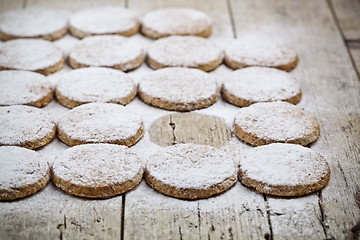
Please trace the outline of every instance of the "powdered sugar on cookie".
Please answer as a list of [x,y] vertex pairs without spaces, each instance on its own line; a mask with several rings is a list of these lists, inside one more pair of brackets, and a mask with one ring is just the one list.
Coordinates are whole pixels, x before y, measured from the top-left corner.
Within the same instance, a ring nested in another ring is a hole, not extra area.
[[92,68],[84,68],[71,71],[61,76],[56,86],[56,96],[60,95],[70,100],[78,103],[77,105],[82,103],[97,102],[111,102],[125,105],[131,101],[135,97],[136,89],[134,82],[129,76],[122,72],[117,70],[106,68],[90,67]]
[[216,184],[218,184],[236,175],[236,169],[234,159],[220,150],[209,146],[192,144],[179,144],[169,147],[168,147],[149,157],[147,168],[148,173],[154,178],[163,183],[179,189],[183,188],[198,189],[206,189]]
[[39,8],[28,8],[24,9],[18,9],[10,11],[3,13],[0,17],[0,32],[9,35],[16,37],[40,37],[44,35],[50,34],[64,29],[64,33],[66,33],[67,21],[67,14],[62,11],[56,11],[47,9]]
[[[137,115],[128,111],[125,107],[117,104],[107,103],[90,103],[82,105],[71,110],[64,114],[62,118],[59,120],[58,127],[59,131],[66,135],[68,138],[89,143],[114,142],[126,139],[136,135],[144,127],[141,118]],[[136,141],[141,137],[139,137]]]
[[160,35],[156,37],[171,35],[196,35],[202,32],[207,31],[210,27],[210,34],[211,32],[211,26],[212,22],[210,18],[204,13],[200,11],[194,9],[184,8],[167,8],[163,9],[156,10],[147,14],[143,19],[143,29],[146,28]]
[[301,94],[301,90],[300,85],[294,77],[288,73],[277,69],[261,67],[250,67],[243,69],[237,70],[230,74],[228,79],[225,80],[223,86],[223,93],[226,93],[226,99],[232,101],[231,96],[227,97],[228,95],[232,95],[236,98],[238,98],[250,104],[242,105],[245,106],[257,102],[264,102],[282,100],[288,101],[294,97]]
[[33,72],[23,71],[17,70],[19,71],[0,71],[0,105],[4,106],[5,105],[30,104],[42,99],[43,98],[52,93],[52,88],[50,83],[43,75]]
[[55,175],[63,180],[79,186],[100,187],[109,186],[123,183],[127,181],[131,181],[136,175],[141,174],[142,176],[143,168],[140,158],[128,148],[124,146],[109,144],[86,144],[68,148],[62,156],[55,160],[52,169]]
[[153,60],[161,65],[167,66],[180,67],[198,67],[202,65],[210,64],[212,62],[217,62],[216,66],[220,64],[222,60],[223,56],[222,50],[209,40],[200,37],[190,36],[172,36],[166,38],[160,39],[154,42],[150,48],[148,52],[149,60]]
[[[172,105],[181,104],[179,105],[195,104],[202,101],[208,106],[209,106],[215,95],[215,102],[218,94],[217,85],[214,79],[208,74],[200,70],[184,68],[165,68],[153,72],[144,77],[142,81],[139,84],[139,95],[146,95],[149,97],[159,99],[169,104],[174,104]],[[153,104],[150,100],[148,104]]]
[[0,68],[7,69],[15,69],[24,70],[35,71],[47,68],[53,66],[62,61],[63,57],[61,50],[56,47],[50,42],[45,40],[39,39],[15,39],[4,43],[0,43]]
[[[133,69],[139,66],[142,62],[144,55],[144,50],[137,42],[131,41],[128,38],[120,36],[94,36],[85,38],[81,41],[71,50],[69,54],[69,58],[78,63],[83,65],[96,67],[97,66],[113,67],[116,65],[123,65],[121,70],[125,71]],[[136,60],[140,58],[139,62]]]
[[50,136],[55,134],[55,124],[52,118],[46,111],[33,107],[17,105],[12,106],[4,107],[0,107],[0,145],[23,145],[29,142],[34,142]]
[[69,22],[70,26],[85,33],[83,35],[108,34],[123,33],[132,29],[133,28],[139,28],[139,21],[137,15],[133,12],[127,9],[122,8],[118,7],[108,6],[106,7],[85,9],[74,14],[71,18]]
[[27,149],[13,146],[4,146],[0,148],[0,200],[8,200],[26,196],[34,193],[44,186],[45,186],[49,178],[49,172],[50,172],[48,164],[41,154]]

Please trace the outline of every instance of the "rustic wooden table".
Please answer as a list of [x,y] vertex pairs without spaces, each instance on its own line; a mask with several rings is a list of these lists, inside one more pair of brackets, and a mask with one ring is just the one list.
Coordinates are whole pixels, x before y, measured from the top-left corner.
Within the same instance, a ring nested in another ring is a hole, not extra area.
[[[319,192],[301,198],[276,198],[255,192],[238,183],[228,191],[214,198],[196,201],[182,201],[159,194],[146,185],[144,181],[135,189],[127,194],[106,200],[90,200],[73,197],[60,191],[50,182],[43,191],[20,201],[0,203],[0,239],[230,239],[359,239],[360,233],[351,232],[351,228],[360,220],[360,209],[357,198],[360,188],[360,87],[359,83],[360,61],[360,2],[356,0],[305,0],[301,1],[287,0],[227,0],[178,0],[174,1],[120,0],[89,1],[81,0],[0,0],[0,11],[37,6],[74,11],[89,7],[107,5],[117,5],[137,11],[141,17],[151,10],[172,6],[185,6],[205,11],[213,20],[213,35],[209,38],[223,48],[233,39],[252,34],[278,37],[290,43],[299,53],[300,61],[298,67],[290,73],[301,81],[303,98],[299,105],[317,116],[321,125],[321,137],[310,147],[323,154],[330,164],[332,174],[328,186]],[[151,141],[157,141],[165,145],[170,141],[182,142],[186,141],[203,142],[218,146],[224,145],[236,154],[249,147],[231,134],[232,121],[238,109],[221,99],[211,107],[195,112],[221,117],[224,121],[195,115],[165,116],[173,112],[153,108],[136,99],[126,107],[141,114],[144,119],[146,129],[157,129],[151,123],[161,117],[156,123],[161,131],[147,132],[142,140],[132,148],[142,157],[159,147]],[[40,151],[51,159],[68,147],[56,139]],[[68,35],[54,43],[66,52],[79,40]],[[45,109],[56,119],[67,109],[53,100]],[[223,65],[211,73],[221,84],[231,70]],[[129,73],[137,83],[143,75],[152,70],[144,64],[138,69]],[[137,34],[131,38],[147,46],[154,41]],[[59,72],[49,76],[49,80],[56,82],[57,77],[71,69],[67,66]],[[169,122],[175,122],[175,131],[170,127]]]

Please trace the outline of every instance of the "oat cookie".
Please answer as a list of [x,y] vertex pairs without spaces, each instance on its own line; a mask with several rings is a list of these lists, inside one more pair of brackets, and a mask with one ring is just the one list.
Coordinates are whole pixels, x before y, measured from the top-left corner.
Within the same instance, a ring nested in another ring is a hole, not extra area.
[[224,82],[222,88],[222,95],[225,100],[237,106],[245,107],[258,102],[269,102],[281,100],[286,101],[293,104],[297,104],[301,99],[302,93],[299,82],[289,73],[277,69],[262,67],[248,67],[248,68],[236,70],[230,74],[228,78]]
[[87,68],[76,69],[61,76],[55,88],[55,96],[58,102],[66,107],[73,108],[82,104],[94,102],[102,102],[117,103],[123,105],[127,104],[136,96],[136,87],[132,79],[126,74],[120,71],[108,68],[92,67]]
[[13,145],[23,147],[30,149],[35,149],[44,146],[54,139],[56,131],[56,126],[51,116],[45,111],[41,109],[33,107],[21,105],[12,105],[14,106],[0,107],[0,146],[7,145]]
[[301,108],[286,102],[279,102],[274,102],[256,103],[248,107],[241,108],[239,113],[235,116],[234,125],[234,131],[238,138],[254,146],[258,146],[277,142],[299,144],[305,146],[314,141],[319,137],[320,131],[319,123],[315,116]]
[[221,64],[223,58],[223,54],[222,50],[209,40],[200,37],[192,36],[171,36],[169,37],[163,38],[156,41],[150,46],[147,57],[147,61],[150,67],[157,69],[167,67],[182,67],[197,68],[205,71],[209,71],[213,70]]
[[0,106],[15,105],[20,105],[22,104],[37,107],[43,107],[47,105],[52,99],[53,92],[52,87],[50,83],[43,75],[36,73],[27,71],[15,70],[6,70],[4,71],[0,71]]
[[72,49],[70,51],[68,60],[69,64],[72,68],[93,67],[108,67],[117,69],[123,71],[130,71],[140,66],[144,59],[144,50],[139,44],[123,36],[107,35],[109,36],[97,36],[87,37],[82,40]]
[[44,188],[49,181],[50,171],[49,166],[47,162],[40,153],[24,148],[13,146],[2,146],[0,149],[0,200],[12,200],[25,197],[31,195]]
[[69,111],[62,116],[58,123],[58,137],[65,143],[70,146],[89,143],[110,143],[130,146],[136,143],[143,135],[144,131],[143,122],[139,116],[129,111],[121,105],[109,103],[89,103],[77,107]]
[[244,185],[254,189],[262,193],[280,196],[299,196],[317,191],[325,187],[329,180],[330,176],[330,169],[327,162],[318,152],[302,146],[294,144],[275,143],[264,146],[256,147],[245,152],[242,156],[240,162],[240,180]]
[[46,9],[40,8],[28,8],[24,9],[18,9],[9,11],[4,13],[0,15],[0,39],[5,41],[18,38],[40,38],[51,41],[56,40],[62,37],[66,34],[67,30],[67,17],[65,12]]
[[39,39],[15,39],[4,43],[0,43],[0,70],[25,70],[34,71],[46,75],[53,73],[61,69],[64,65],[64,57],[62,51],[50,42],[45,40]]
[[70,18],[69,25],[69,29],[72,35],[79,38],[82,38],[94,35],[115,34],[126,36],[131,36],[138,32],[140,27],[140,22],[136,14],[130,10],[123,8],[111,6],[105,6],[107,7],[92,8],[83,10],[76,13]]
[[142,179],[144,169],[141,161],[138,156],[127,147],[111,144],[86,144],[67,149],[64,154],[55,161],[52,167],[52,180],[56,186],[68,193],[77,196],[91,198],[109,198],[126,192],[132,189],[138,185]]
[[223,192],[231,187],[237,180],[237,169],[233,158],[221,150],[209,146],[192,144],[178,144],[163,149],[157,153],[149,157],[145,173],[145,180],[154,189],[166,195],[178,198],[192,200],[210,197],[216,194]]
[[224,60],[226,65],[233,69],[237,69],[252,66],[260,66],[277,68],[281,70],[289,71],[296,67],[298,62],[298,58],[297,54],[294,49],[287,45],[266,39],[243,38],[245,39],[241,39],[235,40],[225,49],[225,58]]
[[204,13],[200,11],[194,9],[184,8],[165,8],[150,12],[143,18],[142,27],[142,33],[148,37],[156,39],[172,35],[195,35],[201,37],[209,37],[212,32],[212,22],[210,18]]
[[146,103],[150,105],[168,110],[185,111],[190,111],[208,107],[217,101],[218,95],[218,90],[216,82],[209,74],[197,69],[171,67],[154,71],[144,77],[138,86],[138,93],[140,98]]

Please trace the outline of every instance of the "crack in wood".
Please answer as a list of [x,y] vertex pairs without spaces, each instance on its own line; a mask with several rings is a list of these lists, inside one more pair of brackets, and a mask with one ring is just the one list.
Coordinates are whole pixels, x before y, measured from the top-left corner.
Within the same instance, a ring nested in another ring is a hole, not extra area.
[[66,216],[64,213],[63,223],[59,224],[58,224],[57,228],[60,232],[59,238],[61,239],[59,240],[63,240],[63,230],[67,229],[66,228]]
[[123,194],[122,197],[122,204],[120,226],[120,240],[124,240],[125,231],[124,227],[125,229],[125,202],[126,194]]
[[169,115],[170,119],[170,120],[169,124],[172,129],[173,140],[172,145],[175,145],[176,143],[175,126],[176,127],[175,123],[172,121],[172,115]]
[[321,217],[320,222],[324,232],[326,239],[330,239],[328,237],[328,229],[329,231],[328,227],[325,222],[326,222],[326,215],[324,214],[324,210],[322,204],[322,191],[320,190],[318,194],[318,200],[319,198],[318,202],[320,210]]
[[268,201],[267,198],[266,194],[263,194],[264,199],[266,206],[267,220],[269,227],[269,229],[270,233],[266,233],[264,236],[265,239],[268,240],[273,240],[273,232],[271,220],[270,213],[270,206]]
[[227,3],[227,7],[230,19],[231,25],[232,30],[234,38],[236,39],[237,38],[236,29],[235,23],[232,10],[231,1],[232,0],[228,0],[226,1]]
[[184,239],[183,238],[182,233],[181,226],[179,226],[179,230],[180,240]]

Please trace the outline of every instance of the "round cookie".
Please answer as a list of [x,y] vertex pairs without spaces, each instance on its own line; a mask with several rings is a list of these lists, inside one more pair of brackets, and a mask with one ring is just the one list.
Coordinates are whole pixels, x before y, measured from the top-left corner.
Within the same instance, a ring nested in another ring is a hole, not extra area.
[[200,37],[192,36],[172,36],[160,39],[154,42],[149,49],[147,57],[147,61],[150,67],[157,69],[167,67],[182,67],[197,68],[205,71],[209,71],[213,70],[220,65],[223,59],[223,54],[222,50],[209,40]]
[[67,20],[65,12],[46,9],[40,8],[28,8],[24,9],[19,9],[13,10],[3,13],[0,17],[0,39],[5,41],[18,38],[40,38],[51,41],[56,40],[62,37],[66,34],[67,30]]
[[130,41],[127,37],[110,35],[108,36],[94,36],[85,38],[76,46],[70,51],[68,60],[69,64],[72,68],[93,67],[108,67],[117,69],[123,71],[130,71],[140,66],[144,59],[144,51],[142,47],[133,41]]
[[231,187],[237,180],[237,169],[233,158],[219,149],[204,145],[188,144],[178,144],[163,149],[157,153],[149,157],[145,173],[145,180],[154,189],[166,195],[178,198],[192,200],[210,197],[223,192]]
[[136,14],[130,10],[118,7],[108,6],[106,7],[85,9],[76,13],[70,18],[69,25],[70,25],[69,29],[72,35],[79,38],[82,38],[94,35],[117,34],[125,36],[129,36],[133,35],[138,32],[140,27],[140,23],[138,18]]
[[7,145],[13,145],[23,147],[30,149],[35,149],[46,145],[54,139],[56,131],[56,126],[51,116],[45,111],[41,109],[33,107],[21,105],[13,105],[15,106],[0,107],[0,146]]
[[235,117],[234,124],[234,131],[238,138],[254,146],[258,146],[276,142],[298,144],[305,146],[314,141],[319,137],[320,131],[319,123],[315,116],[301,108],[286,102],[277,101],[279,102],[272,102],[256,103],[248,107],[241,108],[239,112]]
[[218,90],[216,82],[210,75],[198,69],[180,68],[166,68],[157,70],[145,76],[138,86],[138,94],[141,100],[150,105],[168,110],[183,111],[190,111],[208,107],[217,101],[218,95]]
[[240,180],[244,185],[254,189],[259,192],[279,196],[299,196],[311,193],[319,190],[326,186],[330,178],[330,169],[325,159],[317,152],[308,148],[294,144],[275,143],[264,146],[256,147],[245,152],[242,156],[240,162]]
[[106,103],[90,103],[82,105],[71,110],[64,114],[58,123],[58,137],[65,143],[70,146],[89,143],[110,143],[130,146],[134,144],[143,136],[144,130],[143,123],[140,117],[130,112],[124,107],[118,104]]
[[200,11],[194,9],[184,8],[165,8],[153,11],[145,15],[142,22],[142,33],[148,37],[156,39],[172,35],[195,35],[201,37],[209,37],[212,32],[212,22],[210,18],[204,13]]
[[120,71],[108,68],[90,67],[88,68],[84,68],[71,71],[61,76],[55,88],[55,96],[58,102],[66,107],[73,108],[85,103],[98,102],[102,102],[117,103],[123,105],[127,104],[136,96],[136,87],[132,79],[126,74]]
[[0,200],[12,200],[25,197],[33,194],[44,188],[49,181],[50,171],[48,163],[38,152],[19,147],[11,146],[2,146],[0,149]]
[[36,73],[27,71],[15,70],[7,70],[3,71],[0,71],[0,106],[14,105],[18,105],[22,104],[37,107],[43,107],[47,105],[52,99],[53,91],[50,83],[43,75]]
[[39,39],[15,39],[4,43],[0,43],[0,70],[25,70],[34,71],[46,75],[53,73],[61,69],[64,65],[65,60],[62,51],[50,42],[45,40]]
[[237,69],[252,66],[260,66],[277,68],[281,70],[289,71],[296,67],[298,62],[298,58],[297,54],[294,49],[284,44],[274,42],[274,41],[265,40],[260,38],[259,39],[249,38],[239,39],[232,42],[225,50],[225,58],[224,60],[226,65],[233,69]]
[[67,149],[62,156],[56,159],[52,167],[52,180],[56,186],[68,193],[77,196],[91,198],[109,198],[126,192],[132,189],[138,185],[142,179],[144,169],[141,161],[138,156],[127,147],[111,144],[86,144]]
[[291,75],[286,72],[272,68],[260,67],[249,67],[244,69],[240,69],[232,72],[222,85],[222,95],[225,100],[237,106],[245,107],[258,102],[286,101],[293,104],[297,104],[301,99],[302,93],[299,82]]

